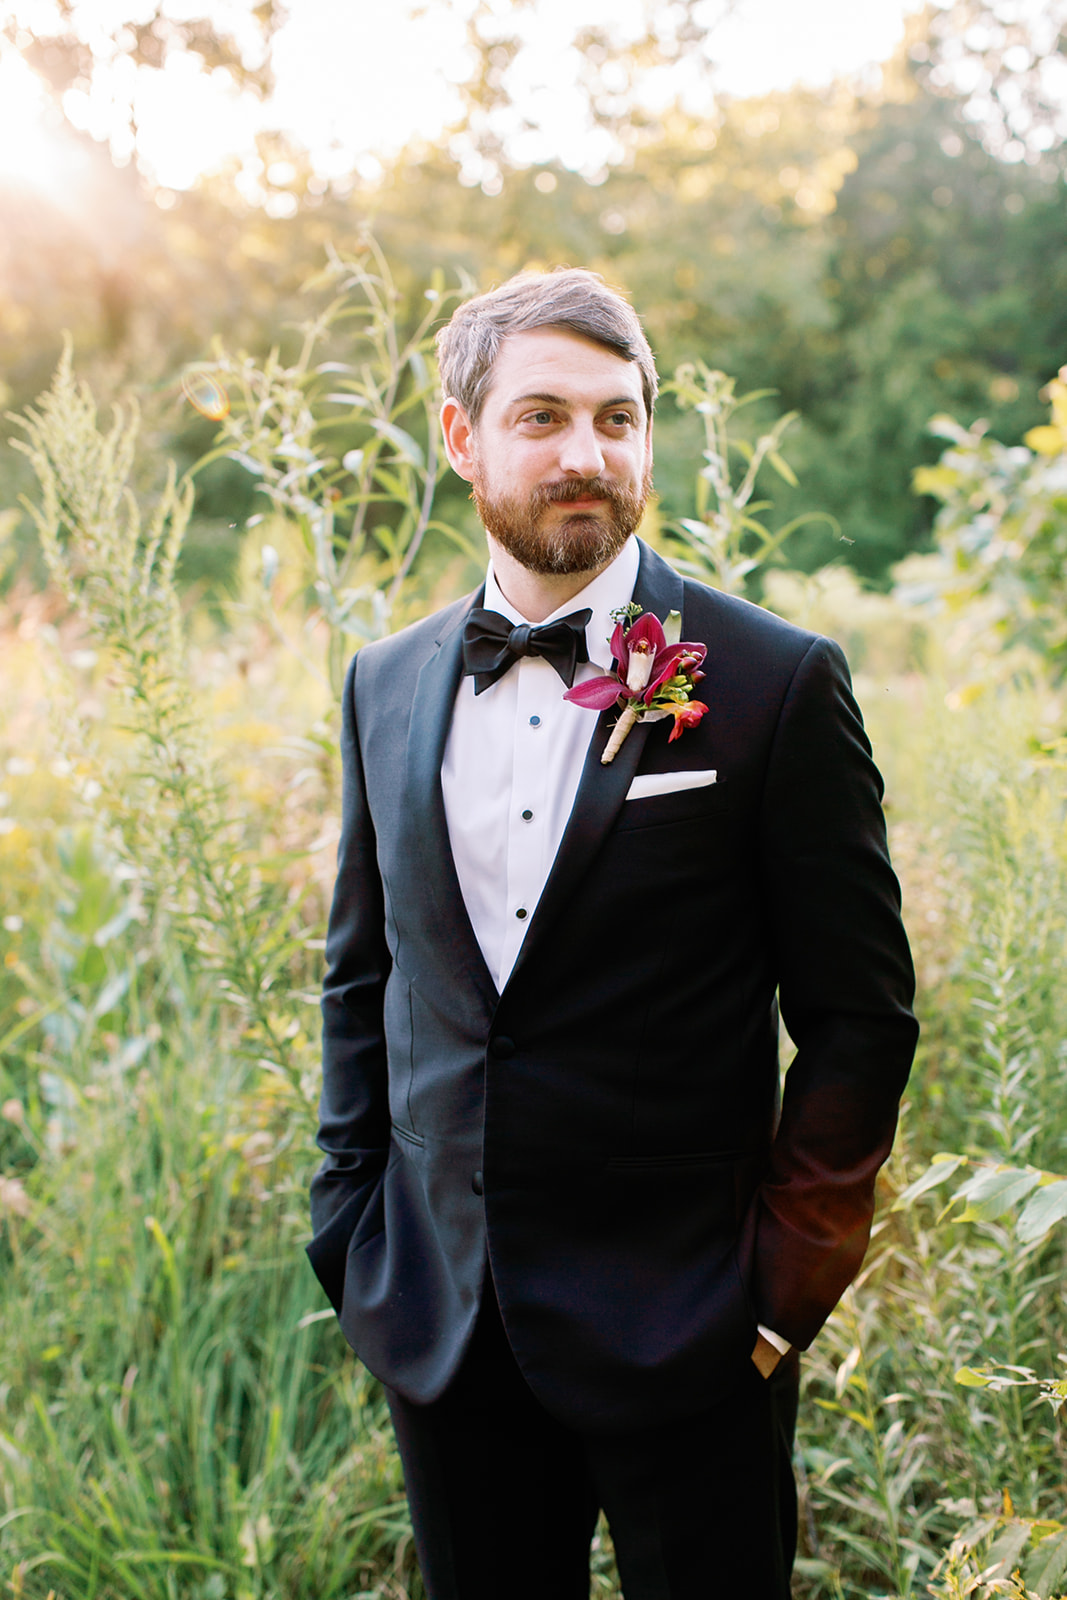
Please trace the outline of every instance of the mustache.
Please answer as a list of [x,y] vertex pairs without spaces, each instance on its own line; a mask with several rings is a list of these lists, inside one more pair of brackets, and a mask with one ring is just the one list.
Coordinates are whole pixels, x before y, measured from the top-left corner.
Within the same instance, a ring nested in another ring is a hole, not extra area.
[[565,503],[593,499],[605,500],[616,503],[620,492],[613,486],[598,478],[565,480],[557,483],[541,485],[535,493],[535,498],[540,504]]

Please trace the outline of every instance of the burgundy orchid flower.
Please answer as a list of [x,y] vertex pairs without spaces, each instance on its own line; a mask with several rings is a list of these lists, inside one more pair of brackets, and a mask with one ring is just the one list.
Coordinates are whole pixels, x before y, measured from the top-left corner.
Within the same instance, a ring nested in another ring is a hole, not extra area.
[[707,654],[705,644],[687,641],[667,645],[662,623],[652,613],[644,613],[627,629],[619,621],[610,643],[615,671],[572,686],[563,698],[587,709],[603,711],[620,702],[624,708],[601,760],[604,765],[611,761],[633,725],[646,716],[655,721],[668,716],[675,718],[669,740],[677,739],[685,727],[696,726],[708,707],[689,698],[693,686],[704,675],[697,670]]
[[681,642],[667,647],[659,618],[644,613],[627,633],[618,623],[611,641],[611,650],[616,666],[615,673],[587,680],[566,691],[563,698],[587,709],[606,710],[619,699],[642,698],[646,706],[650,706],[657,691],[673,676],[687,674],[694,682],[704,674],[693,672],[706,657],[706,645],[694,642]]

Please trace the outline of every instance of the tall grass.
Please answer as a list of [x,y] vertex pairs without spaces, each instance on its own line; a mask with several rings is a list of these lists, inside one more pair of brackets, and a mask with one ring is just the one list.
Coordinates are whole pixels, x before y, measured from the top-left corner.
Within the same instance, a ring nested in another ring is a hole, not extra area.
[[[952,712],[928,685],[921,717],[902,718],[886,749],[906,914],[916,930],[923,1036],[896,1149],[883,1183],[883,1207],[865,1270],[809,1356],[800,1441],[818,1546],[802,1567],[809,1594],[923,1594],[942,1551],[965,1524],[985,1514],[990,1545],[1009,1504],[1017,1527],[1067,1514],[1063,1442],[1055,1419],[1037,1391],[1011,1384],[998,1393],[956,1384],[956,1372],[987,1359],[1052,1373],[1067,1342],[1067,1313],[1062,1296],[1063,1240],[1057,1233],[1023,1244],[1009,1224],[948,1208],[940,1192],[894,1213],[888,1206],[938,1151],[960,1151],[986,1162],[1064,1166],[1067,1109],[1062,1093],[1067,996],[1062,980],[1067,949],[1067,858],[1063,774],[1033,739],[1041,710],[1034,692],[1016,689]],[[1048,1526],[1022,1537],[1013,1559],[1026,1566],[1028,1547]],[[1010,1580],[998,1567],[995,1550],[988,1581]],[[1037,1595],[1058,1593],[1038,1580]]]
[[[293,699],[283,656],[248,617],[189,651],[178,623],[172,554],[184,503],[173,481],[144,512],[129,494],[132,418],[104,432],[67,366],[27,437],[44,485],[42,536],[72,616],[25,596],[0,632],[0,661],[19,661],[24,705],[0,754],[0,1276],[0,1582],[30,1600],[318,1600],[421,1595],[381,1393],[348,1352],[303,1260],[315,1055],[315,973],[329,871],[327,844],[336,807],[329,705]],[[1067,1171],[1064,770],[1039,743],[1051,713],[1037,690],[1007,685],[968,704],[895,662],[885,639],[915,641],[883,602],[872,604],[868,658],[886,678],[866,686],[919,972],[923,1038],[866,1268],[806,1359],[798,1453],[803,1545],[796,1592],[805,1599],[1058,1593],[1067,1565],[1063,1439],[1040,1387],[957,1384],[958,1371],[995,1362],[1055,1375],[1066,1343],[1061,1230],[1022,1240],[1008,1216],[952,1206],[936,1191],[892,1209],[939,1150],[999,1165]],[[594,1593],[618,1593],[605,1534],[595,1552]]]
[[43,490],[36,512],[47,561],[77,620],[62,634],[41,626],[36,669],[51,680],[53,720],[8,754],[0,882],[5,937],[0,1044],[1,1156],[0,1567],[14,1594],[113,1600],[412,1593],[409,1527],[379,1390],[350,1356],[303,1257],[313,1104],[314,968],[324,904],[309,852],[332,781],[312,745],[275,723],[281,754],[257,751],[262,775],[249,782],[248,751],[213,724],[197,663],[188,661],[173,578],[189,497],[169,476],[146,514],[131,487],[137,419],[120,413],[106,430],[65,357],[52,390],[26,422],[26,446]]
[[268,1078],[221,1048],[219,1020],[172,950],[134,991],[140,951],[132,940],[123,953],[131,979],[121,1017],[113,1006],[108,1017],[131,1030],[106,1059],[71,1050],[62,1073],[45,1078],[43,1116],[27,1107],[24,1133],[40,1150],[23,1216],[10,1216],[1,1331],[4,1352],[3,1487],[7,1521],[0,1544],[16,1592],[92,1597],[340,1595],[403,1592],[388,1581],[404,1570],[407,1521],[379,1394],[348,1353],[301,1257],[307,1154]]

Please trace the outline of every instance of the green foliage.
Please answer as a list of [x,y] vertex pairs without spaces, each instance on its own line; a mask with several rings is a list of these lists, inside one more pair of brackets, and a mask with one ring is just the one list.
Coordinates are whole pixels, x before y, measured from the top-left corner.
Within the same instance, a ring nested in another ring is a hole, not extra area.
[[870,1298],[860,1308],[851,1290],[837,1315],[828,1351],[836,1363],[833,1397],[816,1396],[815,1403],[825,1419],[834,1418],[848,1425],[850,1434],[847,1465],[814,1445],[805,1454],[813,1473],[807,1489],[829,1507],[844,1513],[835,1529],[840,1548],[852,1557],[851,1563],[901,1595],[911,1593],[917,1572],[929,1559],[928,1527],[937,1517],[936,1505],[916,1503],[915,1485],[926,1467],[926,1441],[919,1418],[898,1415],[900,1395],[886,1397],[886,1378],[893,1366],[890,1340],[880,1322],[879,1306]]
[[[358,645],[392,630],[427,534],[438,534],[470,555],[471,547],[456,530],[431,516],[440,465],[431,329],[470,285],[446,293],[440,271],[424,294],[424,309],[408,332],[403,331],[404,302],[379,245],[367,234],[351,258],[330,250],[326,267],[306,285],[311,292],[329,287],[335,292],[323,311],[301,326],[297,360],[284,365],[276,348],[261,367],[251,356],[222,356],[205,372],[221,381],[231,398],[216,450],[196,466],[198,471],[222,454],[251,472],[276,513],[297,525],[310,560],[314,590],[331,638],[327,654],[330,684],[338,698],[347,660]],[[349,333],[344,345],[345,360],[323,359],[325,345],[339,330]],[[263,587],[270,593],[277,556],[264,545]],[[196,404],[195,375],[187,390]],[[214,394],[203,407],[210,416]]]
[[[208,448],[209,425],[179,400],[174,373],[210,359],[212,337],[223,328],[229,351],[247,350],[261,371],[276,344],[283,368],[298,359],[300,334],[278,330],[308,317],[300,289],[332,243],[340,257],[356,257],[366,227],[380,240],[414,329],[425,307],[420,297],[436,265],[486,286],[529,264],[588,264],[631,293],[665,373],[694,355],[737,377],[738,393],[770,386],[800,415],[790,456],[803,488],[782,485],[775,510],[787,521],[812,505],[828,509],[851,544],[839,546],[826,522],[798,528],[790,544],[791,563],[809,572],[835,556],[882,583],[894,561],[928,545],[933,506],[910,492],[911,471],[937,453],[925,427],[933,413],[989,418],[991,431],[1010,445],[1040,418],[1033,397],[1067,352],[1067,210],[1044,165],[998,163],[970,136],[956,99],[927,91],[900,61],[887,69],[882,93],[861,98],[843,87],[769,95],[694,115],[675,107],[646,122],[629,158],[595,185],[557,164],[499,173],[499,193],[458,183],[453,153],[425,147],[399,156],[375,181],[351,174],[325,189],[299,151],[263,161],[293,174],[280,194],[264,175],[261,197],[296,207],[290,218],[250,207],[227,173],[159,209],[138,186],[133,167],[114,171],[96,144],[70,149],[84,171],[83,204],[64,211],[0,186],[0,210],[8,246],[0,282],[0,369],[16,406],[30,400],[49,380],[61,328],[70,328],[95,393],[108,397],[135,383],[157,448],[186,468]],[[250,506],[250,478],[230,461],[219,461],[198,478],[198,501],[181,568],[184,580],[226,586]],[[667,518],[687,515],[697,428],[667,402],[657,423],[657,489]],[[466,490],[444,477],[437,516],[464,528]],[[20,461],[0,457],[0,506],[16,501]]]
[[977,616],[1002,647],[1027,646],[1061,678],[1067,673],[1067,367],[1044,391],[1053,408],[1050,423],[1030,429],[1023,444],[1008,448],[989,436],[984,421],[965,429],[948,417],[935,418],[930,431],[951,442],[936,466],[916,470],[914,487],[942,502],[935,524],[938,556],[927,564],[919,587],[908,586],[911,599],[932,598],[970,616]]
[[[274,1594],[347,1597],[361,1575],[368,1593],[397,1594],[388,1582],[407,1562],[408,1523],[381,1393],[352,1360],[302,1258],[307,1154],[276,1081],[249,1068],[219,1007],[173,946],[133,917],[116,933],[113,908],[130,904],[131,882],[90,834],[81,833],[66,860],[66,883],[79,897],[62,918],[70,994],[54,1000],[30,1068],[21,1128],[36,1157],[19,1188],[22,1203],[0,1190],[6,1224],[0,1330],[5,1355],[0,1434],[0,1551],[15,1594],[43,1598],[47,1592],[104,1600],[260,1600]],[[105,954],[111,974],[90,980],[86,957]],[[12,1072],[11,1043],[5,1040],[4,1070]]]
[[[744,593],[748,577],[776,557],[791,534],[806,524],[820,520],[833,523],[824,513],[802,513],[771,533],[759,515],[772,507],[772,501],[753,499],[761,468],[767,462],[784,482],[795,487],[798,479],[781,452],[782,438],[797,416],[793,412],[780,417],[752,443],[730,426],[736,412],[765,398],[768,391],[757,391],[736,399],[735,380],[700,363],[680,366],[663,390],[674,395],[681,409],[692,408],[702,418],[705,434],[705,463],[696,479],[696,517],[682,517],[669,529],[678,531],[697,559],[679,564],[727,593]],[[745,466],[735,483],[734,461],[739,455]]]
[[[50,568],[72,608],[63,660],[44,655],[57,705],[52,730],[26,730],[6,765],[0,889],[6,949],[0,975],[0,1268],[6,1289],[0,1304],[0,1564],[15,1595],[127,1600],[264,1600],[275,1595],[408,1597],[410,1528],[379,1389],[353,1361],[303,1259],[314,1065],[309,1026],[311,957],[324,915],[307,848],[332,788],[309,740],[294,741],[299,771],[273,794],[270,752],[256,751],[263,775],[252,785],[189,657],[173,578],[192,492],[169,472],[148,514],[132,487],[138,420],[124,412],[103,432],[88,390],[73,379],[68,352],[50,390],[24,420],[24,447],[41,485],[34,513]],[[94,671],[109,714],[96,737],[78,702],[77,673]],[[305,794],[295,839],[284,805]]]
[[92,644],[107,653],[121,688],[133,756],[101,763],[99,771],[111,804],[113,836],[154,911],[166,920],[188,956],[213,978],[242,1016],[247,1048],[300,1089],[302,1067],[294,1058],[300,1027],[289,998],[304,969],[307,932],[301,926],[301,896],[285,878],[286,860],[269,854],[232,812],[225,782],[207,748],[204,725],[186,669],[175,569],[192,504],[192,483],[178,484],[171,464],[147,524],[130,483],[138,430],[137,416],[117,411],[109,432],[100,432],[92,395],[74,379],[68,346],[50,391],[19,422],[28,438],[13,442],[29,459],[40,484],[41,504],[30,504],[50,573],[83,621]]
[[[1025,1267],[1067,1216],[1067,1177],[1020,1158],[1035,1151],[1050,1161],[1062,1150],[1067,1134],[1059,1116],[1041,1118],[1040,1109],[1053,1104],[1063,1065],[1066,1016],[1061,989],[1055,978],[1067,953],[1067,852],[1063,845],[1064,792],[1062,761],[1043,757],[1032,763],[1022,808],[1013,794],[1003,797],[1001,838],[996,842],[983,830],[995,897],[978,901],[976,937],[986,943],[972,1003],[979,1017],[976,1057],[987,1096],[971,1126],[977,1136],[973,1154],[941,1154],[899,1196],[893,1209],[904,1210],[966,1173],[942,1211],[940,1222],[954,1212],[955,1224],[992,1224],[1013,1218],[1011,1234],[994,1229],[1005,1253]],[[1049,1402],[1055,1414],[1067,1396],[1067,1379],[1039,1376],[1031,1367],[1018,1365],[1018,1327],[1008,1329],[1013,1349],[1000,1349],[990,1339],[954,1377],[962,1387],[995,1391],[1030,1389]]]
[[[348,1354],[301,1257],[315,1060],[309,1022],[329,871],[312,849],[337,808],[328,688],[307,704],[284,678],[290,662],[255,616],[237,611],[225,636],[201,612],[183,629],[174,578],[191,491],[171,473],[154,492],[139,485],[136,420],[125,411],[105,430],[67,362],[25,423],[23,443],[41,485],[36,514],[50,566],[74,610],[38,632],[39,671],[51,674],[53,726],[23,718],[0,787],[0,919],[9,942],[0,972],[0,1342],[9,1358],[0,1390],[0,1562],[15,1595],[103,1600],[344,1600],[354,1592],[399,1600],[420,1594],[381,1394]],[[1055,1593],[1063,1580],[1062,1448],[1048,1401],[1059,1401],[1056,1355],[1065,1347],[1059,1173],[1067,1169],[1067,1114],[1063,1106],[1067,861],[1061,752],[1048,742],[1042,692],[1012,684],[975,706],[898,671],[873,698],[874,741],[889,775],[895,852],[921,975],[922,1049],[866,1270],[808,1355],[797,1459],[802,1492],[802,1552],[796,1589],[802,1598]],[[253,363],[237,424],[272,495],[271,532],[297,529],[312,566],[334,487],[351,502],[324,547],[336,562],[339,621],[314,623],[320,596],[294,603],[311,639],[346,633],[348,589],[394,585],[393,621],[414,595],[433,527],[403,572],[431,481],[419,417],[426,393],[401,338],[340,373]],[[787,418],[737,447],[731,380],[692,368],[685,397],[708,429],[700,537],[723,581],[741,584],[741,564],[776,548],[755,496]],[[339,446],[319,449],[321,385],[374,416]],[[348,527],[365,504],[364,574],[346,568]],[[596,1549],[596,1593],[616,1594],[607,1537]],[[376,456],[364,480],[342,463],[350,447]],[[955,1175],[958,1204],[935,1208],[934,1192]],[[894,603],[883,596],[869,613],[879,627]],[[914,625],[891,619],[899,650]],[[391,400],[379,374],[402,374]]]
[[[1027,1197],[1057,1192],[1041,1175],[1061,1171],[1067,1126],[1061,1092],[1067,1009],[1061,978],[1067,939],[1067,851],[1062,770],[1031,742],[1036,700],[1024,690],[1005,690],[997,702],[948,711],[934,692],[896,725],[874,701],[874,738],[890,777],[895,853],[920,977],[919,1012],[924,1031],[896,1149],[883,1183],[883,1205],[864,1272],[807,1357],[799,1439],[806,1535],[800,1592],[806,1595],[899,1596],[1016,1593],[1011,1574],[1018,1565],[1030,1592],[1059,1595],[1062,1582],[1030,1568],[1031,1549],[1063,1519],[1059,1438],[1051,1404],[1059,1398],[1058,1355],[1067,1342],[1062,1293],[1063,1229],[1033,1229],[1023,1238],[1011,1224]],[[977,1583],[978,1574],[1004,1558],[989,1546],[1016,1526],[1025,1528],[1010,1564]],[[959,1542],[960,1527],[978,1521],[984,1530]],[[1005,1491],[1018,1509],[1001,1524]],[[959,1197],[947,1208],[938,1196],[947,1189]]]
[[971,1519],[953,1540],[943,1560],[939,1563],[928,1591],[936,1600],[992,1600],[996,1596],[1012,1596],[1019,1600],[1057,1600],[1067,1571],[1067,1529],[1054,1521],[1014,1517],[1010,1499],[1006,1494],[1003,1514],[977,1517],[974,1502],[961,1501],[958,1509]]

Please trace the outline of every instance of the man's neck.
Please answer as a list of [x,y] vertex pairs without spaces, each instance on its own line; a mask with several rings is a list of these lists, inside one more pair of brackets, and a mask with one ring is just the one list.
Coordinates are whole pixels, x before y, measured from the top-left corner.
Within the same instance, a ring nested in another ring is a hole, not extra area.
[[541,623],[592,582],[610,563],[606,562],[592,570],[566,575],[544,575],[532,572],[513,558],[490,534],[488,542],[496,581],[506,600],[531,624]]

